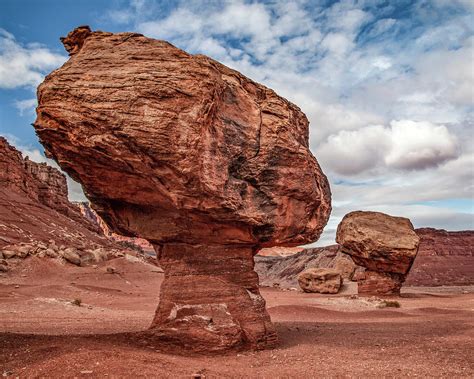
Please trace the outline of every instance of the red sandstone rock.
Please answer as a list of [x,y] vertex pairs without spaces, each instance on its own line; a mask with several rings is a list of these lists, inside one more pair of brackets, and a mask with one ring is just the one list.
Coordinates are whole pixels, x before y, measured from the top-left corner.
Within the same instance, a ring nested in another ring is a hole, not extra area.
[[334,269],[320,268],[311,268],[304,271],[298,275],[298,282],[300,287],[304,292],[321,293],[330,294],[334,294],[338,293],[342,285],[343,280],[340,272]]
[[336,240],[341,246],[343,252],[349,254],[357,265],[363,266],[367,269],[364,274],[358,276],[359,294],[369,294],[384,295],[399,294],[401,286],[409,271],[418,251],[419,238],[416,234],[410,221],[406,218],[390,216],[379,212],[366,212],[358,211],[347,214],[338,226]]
[[[154,326],[155,332],[180,344],[206,349],[223,348],[242,346],[259,348],[275,344],[275,334],[259,297],[252,256],[260,248],[280,245],[295,246],[317,240],[326,223],[331,209],[329,184],[308,147],[308,120],[298,107],[277,95],[271,90],[205,56],[193,56],[165,42],[150,39],[138,34],[94,32],[84,26],[70,33],[63,41],[72,58],[61,68],[50,74],[38,89],[36,131],[47,152],[65,171],[82,184],[93,207],[113,231],[129,236],[139,236],[152,242],[160,253],[158,259],[165,269],[166,277]],[[206,276],[186,275],[180,268],[182,264],[191,272],[204,272]],[[224,252],[235,259],[218,259]],[[208,323],[209,319],[218,323],[215,327]],[[239,277],[225,273],[237,271]],[[175,321],[173,308],[178,311]],[[191,308],[189,316],[184,310]]]
[[5,138],[0,137],[0,189],[22,195],[49,208],[57,211],[85,227],[95,232],[99,232],[97,226],[82,217],[80,211],[76,206],[69,202],[67,195],[68,194],[66,178],[60,171],[44,163],[37,163],[22,157],[21,153],[13,147],[9,145]]

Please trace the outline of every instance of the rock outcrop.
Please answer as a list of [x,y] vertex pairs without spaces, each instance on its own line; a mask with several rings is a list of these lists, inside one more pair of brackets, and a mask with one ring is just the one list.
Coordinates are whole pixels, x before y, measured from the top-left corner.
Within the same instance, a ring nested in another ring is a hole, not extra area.
[[47,207],[57,211],[81,224],[91,230],[99,232],[97,226],[82,217],[78,208],[69,202],[67,195],[67,186],[66,177],[58,170],[44,163],[37,163],[22,157],[21,153],[13,147],[9,145],[5,138],[0,136],[0,188],[4,190],[8,190],[25,196]]
[[418,251],[419,239],[410,221],[406,218],[390,216],[379,212],[368,212],[356,211],[346,215],[338,226],[336,240],[341,246],[342,252],[350,255],[356,264],[366,268],[365,272],[358,275],[358,294],[377,295],[395,295],[400,294],[400,289],[414,261]]
[[334,269],[320,268],[311,268],[304,271],[298,275],[298,282],[301,289],[305,292],[329,294],[334,294],[338,293],[342,285],[343,281],[342,277],[340,272]]
[[52,258],[82,266],[95,263],[133,252],[106,238],[97,225],[82,217],[78,207],[68,201],[66,178],[60,171],[43,163],[39,164],[22,157],[21,153],[8,143],[4,138],[0,136],[0,246],[1,272],[9,271],[23,260],[33,256],[41,258]]
[[417,256],[408,276],[405,284],[415,286],[441,286],[464,285],[474,285],[474,231],[449,231],[431,228],[421,228],[415,230],[420,239],[420,243]]
[[262,247],[295,246],[317,240],[326,223],[331,209],[329,184],[308,147],[308,120],[299,108],[263,86],[205,56],[193,56],[163,41],[154,40],[135,33],[119,33],[93,32],[82,26],[62,40],[71,57],[61,68],[51,73],[39,87],[36,131],[48,155],[82,185],[94,209],[113,231],[128,236],[145,238],[153,244],[165,273],[160,302],[152,328],[155,334],[175,344],[197,350],[270,347],[275,345],[276,336],[258,290],[252,257]]

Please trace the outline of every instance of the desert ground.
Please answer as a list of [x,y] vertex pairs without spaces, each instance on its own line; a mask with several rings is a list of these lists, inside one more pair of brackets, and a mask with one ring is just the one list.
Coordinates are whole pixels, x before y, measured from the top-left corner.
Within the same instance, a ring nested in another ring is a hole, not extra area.
[[[144,336],[142,332],[151,323],[158,300],[163,274],[156,266],[120,258],[90,267],[77,267],[32,257],[11,271],[0,276],[0,372],[5,377],[164,377],[249,378],[372,377],[474,377],[474,286],[458,287],[406,287],[398,300],[401,308],[379,308],[380,300],[354,296],[356,289],[353,282],[337,295],[309,294],[298,291],[262,288],[269,312],[279,334],[280,344],[277,349],[254,352],[236,352],[213,356],[191,355],[185,351],[169,351],[157,341]],[[81,301],[80,305],[71,304],[75,300]]]

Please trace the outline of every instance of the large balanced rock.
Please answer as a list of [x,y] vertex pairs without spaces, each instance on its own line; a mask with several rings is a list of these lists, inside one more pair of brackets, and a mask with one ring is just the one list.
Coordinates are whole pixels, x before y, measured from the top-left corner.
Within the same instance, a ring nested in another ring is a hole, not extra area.
[[321,268],[311,268],[306,270],[299,274],[298,278],[298,282],[301,288],[304,292],[308,292],[330,294],[334,294],[338,293],[341,287],[343,280],[340,272],[333,269]]
[[341,246],[343,252],[350,255],[356,264],[366,268],[365,272],[358,274],[358,288],[359,294],[391,295],[400,293],[400,289],[414,261],[418,250],[419,238],[415,232],[409,218],[395,217],[378,212],[370,212],[356,211],[346,215],[338,226],[336,240]]
[[218,350],[234,347],[264,348],[275,344],[276,336],[258,289],[258,278],[253,269],[253,255],[262,247],[298,245],[316,240],[327,222],[331,208],[328,181],[308,148],[308,120],[299,108],[263,86],[205,56],[193,56],[163,41],[152,40],[136,33],[119,33],[91,32],[88,27],[79,27],[62,40],[71,57],[62,67],[49,75],[38,89],[37,119],[34,125],[48,155],[81,184],[93,207],[113,231],[129,236],[145,238],[154,245],[158,259],[165,271],[159,305],[152,327],[153,332],[164,340],[195,349]]

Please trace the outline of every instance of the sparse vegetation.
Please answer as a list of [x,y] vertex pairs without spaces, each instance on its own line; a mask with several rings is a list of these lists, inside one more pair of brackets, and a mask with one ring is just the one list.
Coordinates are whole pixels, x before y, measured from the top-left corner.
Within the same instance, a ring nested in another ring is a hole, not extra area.
[[384,308],[388,307],[399,308],[401,307],[400,303],[398,301],[390,300],[382,300],[377,306],[377,308]]
[[81,306],[82,302],[83,301],[79,298],[74,299],[72,302],[71,300],[71,304],[77,306]]

